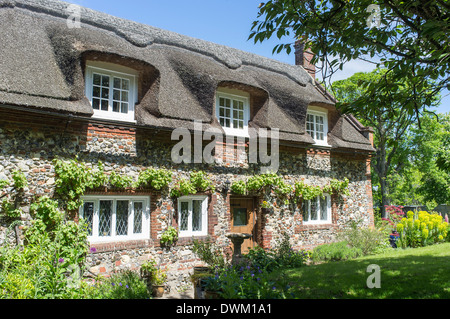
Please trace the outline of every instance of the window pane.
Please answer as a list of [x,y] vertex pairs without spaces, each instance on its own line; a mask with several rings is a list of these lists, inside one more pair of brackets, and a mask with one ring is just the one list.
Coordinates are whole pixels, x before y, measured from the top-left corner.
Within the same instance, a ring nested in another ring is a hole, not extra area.
[[307,200],[303,200],[302,203],[302,207],[303,221],[305,222],[309,221],[310,201]]
[[128,212],[129,202],[126,200],[118,200],[116,204],[116,235],[127,235],[128,233]]
[[109,76],[102,75],[102,80],[101,85],[104,87],[109,87]]
[[92,101],[92,105],[93,109],[98,109],[96,110],[100,109],[100,100],[98,99],[93,98]]
[[85,202],[83,208],[83,217],[87,225],[88,236],[92,236],[93,221],[94,207],[94,203],[92,202]]
[[236,226],[243,226],[247,225],[247,209],[245,208],[237,208],[233,209],[233,225]]
[[112,209],[112,201],[100,201],[99,218],[99,236],[110,236],[111,234]]
[[122,90],[129,90],[129,83],[130,81],[126,79],[122,79]]
[[231,104],[231,100],[229,99],[225,99],[225,106],[228,108],[230,108]]
[[128,103],[121,103],[121,113],[125,113],[124,114],[128,113]]
[[121,87],[121,80],[120,78],[116,78],[115,76],[114,81],[114,88],[120,89]]
[[134,205],[134,224],[133,231],[135,234],[140,233],[142,233],[142,223],[143,207],[143,203],[141,202],[135,202]]
[[326,221],[328,216],[327,217],[328,211],[328,197],[325,196],[325,198],[321,198],[320,196],[320,220],[322,220]]
[[98,74],[93,74],[93,84],[96,85],[101,85],[101,76]]
[[225,106],[225,99],[223,98],[219,98],[219,105],[221,106]]
[[202,229],[202,201],[200,200],[193,200],[193,215],[192,219],[193,231],[201,231]]
[[181,206],[180,216],[180,220],[179,224],[180,231],[187,231],[188,229],[188,218],[189,214],[188,205],[189,207],[188,202],[181,202],[180,206]]
[[120,110],[120,103],[115,101],[113,103],[113,112],[119,112]]
[[108,111],[108,107],[109,105],[108,100],[103,100],[102,98],[101,103],[101,110],[106,111]]
[[102,88],[101,93],[101,97],[105,99],[108,99],[109,97],[109,89],[107,88]]
[[113,89],[113,99],[119,101],[121,100],[120,95],[120,91],[115,89],[114,91]]
[[128,91],[122,91],[122,94],[121,101],[128,102],[129,97],[128,96]]
[[317,205],[317,198],[316,198],[310,201],[310,220],[317,220],[318,216],[317,212],[319,207]]
[[100,97],[100,87],[96,86],[94,86],[93,89],[92,96],[95,97]]

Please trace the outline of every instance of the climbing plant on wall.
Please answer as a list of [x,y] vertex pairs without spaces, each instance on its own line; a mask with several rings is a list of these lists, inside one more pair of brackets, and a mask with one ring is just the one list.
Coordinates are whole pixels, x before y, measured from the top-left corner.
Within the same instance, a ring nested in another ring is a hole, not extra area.
[[1,201],[0,206],[0,212],[5,215],[11,218],[18,218],[21,216],[20,199],[24,192],[24,190],[28,185],[27,179],[23,172],[17,170],[12,173],[12,182],[5,180],[0,180],[0,190],[10,187],[11,189],[6,192],[5,194],[0,197]]
[[216,190],[212,182],[204,171],[199,171],[197,172],[191,172],[189,179],[185,178],[181,178],[171,190],[169,194],[173,197],[179,197],[185,195],[195,194],[198,192],[204,192],[209,190],[213,192]]
[[294,183],[294,187],[285,182],[281,176],[273,173],[266,173],[249,177],[247,181],[241,180],[233,182],[231,186],[231,191],[236,194],[243,195],[251,193],[261,193],[264,191],[269,189],[274,191],[278,198],[292,199],[295,202],[300,199],[306,200],[310,200],[318,196],[324,196],[325,193],[332,194],[343,194],[348,195],[348,185],[349,181],[346,177],[341,181],[336,179],[332,179],[329,184],[322,187],[315,185],[309,185],[302,181]]

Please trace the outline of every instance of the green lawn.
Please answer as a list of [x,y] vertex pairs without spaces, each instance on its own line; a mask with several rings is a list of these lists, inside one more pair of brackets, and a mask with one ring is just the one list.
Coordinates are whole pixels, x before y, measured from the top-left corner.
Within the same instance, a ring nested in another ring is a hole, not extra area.
[[[292,294],[287,298],[314,299],[444,299],[450,299],[450,243],[446,243],[422,248],[408,249],[394,249],[388,253],[360,258],[352,260],[326,263],[287,270],[277,276],[280,282],[291,285],[290,291]],[[367,272],[367,267],[372,264],[378,265],[380,269],[380,288],[367,288],[367,278],[374,272]]]

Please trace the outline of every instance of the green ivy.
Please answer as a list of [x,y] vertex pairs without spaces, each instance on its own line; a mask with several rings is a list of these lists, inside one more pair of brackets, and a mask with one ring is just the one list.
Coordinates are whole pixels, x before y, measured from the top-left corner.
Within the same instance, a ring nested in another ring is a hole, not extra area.
[[139,175],[138,180],[136,184],[137,187],[149,187],[158,190],[168,187],[172,179],[172,174],[169,170],[163,169],[158,169],[150,168],[141,172]]
[[175,243],[178,239],[178,233],[176,229],[174,227],[170,226],[169,226],[167,230],[162,234],[160,241],[161,245],[165,246],[169,246]]
[[132,177],[121,175],[115,172],[111,172],[108,176],[104,171],[103,163],[99,162],[95,171],[77,160],[64,161],[59,159],[54,160],[55,172],[55,192],[65,201],[67,210],[71,211],[79,208],[82,204],[81,196],[88,190],[100,187],[127,188],[148,187],[156,190],[160,190],[168,186],[171,181],[172,173],[165,169],[155,169],[151,168],[141,172],[138,177],[137,182],[134,182]]
[[18,205],[18,203],[16,200],[24,191],[28,184],[26,177],[23,172],[17,170],[12,173],[12,178],[13,182],[12,184],[7,180],[0,180],[0,190],[8,186],[12,186],[12,190],[10,194],[6,194],[1,197],[5,196],[0,205],[0,212],[11,218],[18,218],[21,216],[22,210]]
[[208,190],[215,191],[215,188],[205,172],[203,171],[199,171],[197,172],[191,172],[189,180],[185,178],[180,179],[177,183],[175,187],[171,189],[170,194],[173,197],[177,197],[184,196],[192,194],[196,194],[198,192],[204,192]]
[[342,194],[349,195],[348,187],[349,181],[346,177],[341,181],[334,179],[331,180],[329,185],[327,185],[322,188],[319,186],[305,184],[303,181],[295,183],[293,187],[284,181],[282,177],[273,173],[267,173],[252,176],[246,181],[241,180],[233,182],[231,186],[231,191],[236,194],[244,195],[250,192],[258,193],[268,188],[272,189],[279,197],[292,197],[295,201],[299,198],[306,200],[310,200],[318,196],[324,196],[325,193],[334,194]]

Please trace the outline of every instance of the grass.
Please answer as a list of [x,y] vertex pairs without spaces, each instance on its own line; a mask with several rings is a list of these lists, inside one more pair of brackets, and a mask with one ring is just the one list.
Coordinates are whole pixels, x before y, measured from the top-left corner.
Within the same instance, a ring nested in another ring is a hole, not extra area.
[[[351,260],[325,263],[286,270],[274,276],[290,286],[288,298],[309,299],[450,299],[450,243],[446,243],[422,248],[396,249],[383,254],[363,257]],[[380,268],[380,288],[368,288],[367,279],[373,272],[367,272],[368,265],[377,264]]]

